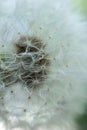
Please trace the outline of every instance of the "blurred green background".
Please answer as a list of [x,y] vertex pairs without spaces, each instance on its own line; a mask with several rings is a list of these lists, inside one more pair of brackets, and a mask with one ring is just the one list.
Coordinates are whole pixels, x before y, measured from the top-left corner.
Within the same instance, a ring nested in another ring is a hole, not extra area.
[[74,0],[76,4],[82,13],[87,17],[87,0]]
[[77,117],[76,116],[77,127],[78,125],[78,130],[87,130],[87,103],[84,108],[84,113],[80,115]]
[[[80,115],[77,117],[76,116],[76,121],[78,126],[78,130],[87,130],[87,102],[84,107],[84,113]],[[87,0],[74,0],[74,1],[77,6],[77,7],[80,11],[86,18],[87,20]]]

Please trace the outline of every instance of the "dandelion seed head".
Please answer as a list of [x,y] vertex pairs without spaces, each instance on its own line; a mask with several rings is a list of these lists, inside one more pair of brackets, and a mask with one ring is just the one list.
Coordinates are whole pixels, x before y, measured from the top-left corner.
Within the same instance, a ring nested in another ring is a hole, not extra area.
[[[45,52],[45,46],[42,41],[36,38],[32,37],[31,38],[22,36],[15,45],[16,49],[16,53],[10,54],[6,54],[6,57],[5,54],[0,54],[1,59],[0,70],[1,70],[0,75],[0,81],[4,83],[6,87],[15,83],[18,81],[22,82],[25,85],[30,88],[41,85],[46,78],[47,77],[49,61],[48,56]],[[4,55],[3,57],[1,56]],[[13,54],[13,58],[12,56]]]
[[0,109],[1,119],[6,121],[8,129],[16,128],[20,127],[22,129],[33,129],[37,130],[41,127],[48,130],[53,128],[61,130],[61,129],[70,130],[75,129],[75,125],[73,121],[76,115],[81,114],[83,110],[83,105],[86,99],[86,92],[87,70],[86,72],[87,64],[87,56],[86,58],[87,49],[86,22],[82,21],[80,16],[74,12],[72,12],[72,6],[69,0],[63,1],[65,0],[35,0],[22,0],[16,1],[16,10],[15,7],[13,13],[9,13],[5,11],[2,11],[4,15],[1,14],[0,21]]

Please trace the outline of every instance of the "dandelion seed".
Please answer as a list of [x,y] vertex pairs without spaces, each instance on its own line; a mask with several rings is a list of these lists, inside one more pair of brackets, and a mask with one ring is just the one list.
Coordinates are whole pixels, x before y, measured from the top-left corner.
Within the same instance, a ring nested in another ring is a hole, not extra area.
[[[5,6],[0,9],[1,13],[0,14],[0,113],[2,121],[5,122],[6,128],[7,129],[11,130],[19,127],[24,130],[30,129],[40,130],[38,129],[52,130],[50,129],[61,130],[76,130],[75,117],[83,112],[83,106],[87,98],[86,93],[87,71],[87,39],[86,24],[79,15],[72,11],[72,5],[71,1],[67,0],[66,1],[62,0],[21,0],[13,2],[13,8],[11,13],[11,7],[8,3],[11,1],[9,0],[5,4],[5,0],[1,0],[0,4],[4,2]],[[6,9],[10,6],[10,12]]]

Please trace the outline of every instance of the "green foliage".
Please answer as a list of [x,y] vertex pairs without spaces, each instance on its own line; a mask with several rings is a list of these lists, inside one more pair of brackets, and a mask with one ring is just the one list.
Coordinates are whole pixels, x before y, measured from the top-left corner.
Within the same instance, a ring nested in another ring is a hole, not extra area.
[[81,11],[87,16],[87,0],[74,0],[76,3],[79,8],[80,6]]
[[86,105],[84,113],[82,115],[78,116],[77,121],[76,119],[79,129],[80,130],[87,130],[87,105]]

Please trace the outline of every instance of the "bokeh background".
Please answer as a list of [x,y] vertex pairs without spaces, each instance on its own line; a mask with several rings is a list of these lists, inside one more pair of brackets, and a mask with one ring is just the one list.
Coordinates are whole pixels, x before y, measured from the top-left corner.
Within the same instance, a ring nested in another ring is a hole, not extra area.
[[85,15],[87,19],[87,0],[74,0],[75,3],[80,10],[82,14],[83,12],[83,15]]
[[[78,116],[77,118],[76,116],[76,121],[78,125],[78,130],[87,130],[87,101],[84,107],[84,113],[83,114]],[[74,1],[76,5],[78,9],[79,7],[80,13],[82,13],[83,17],[84,15],[87,21],[87,0],[74,0]]]

